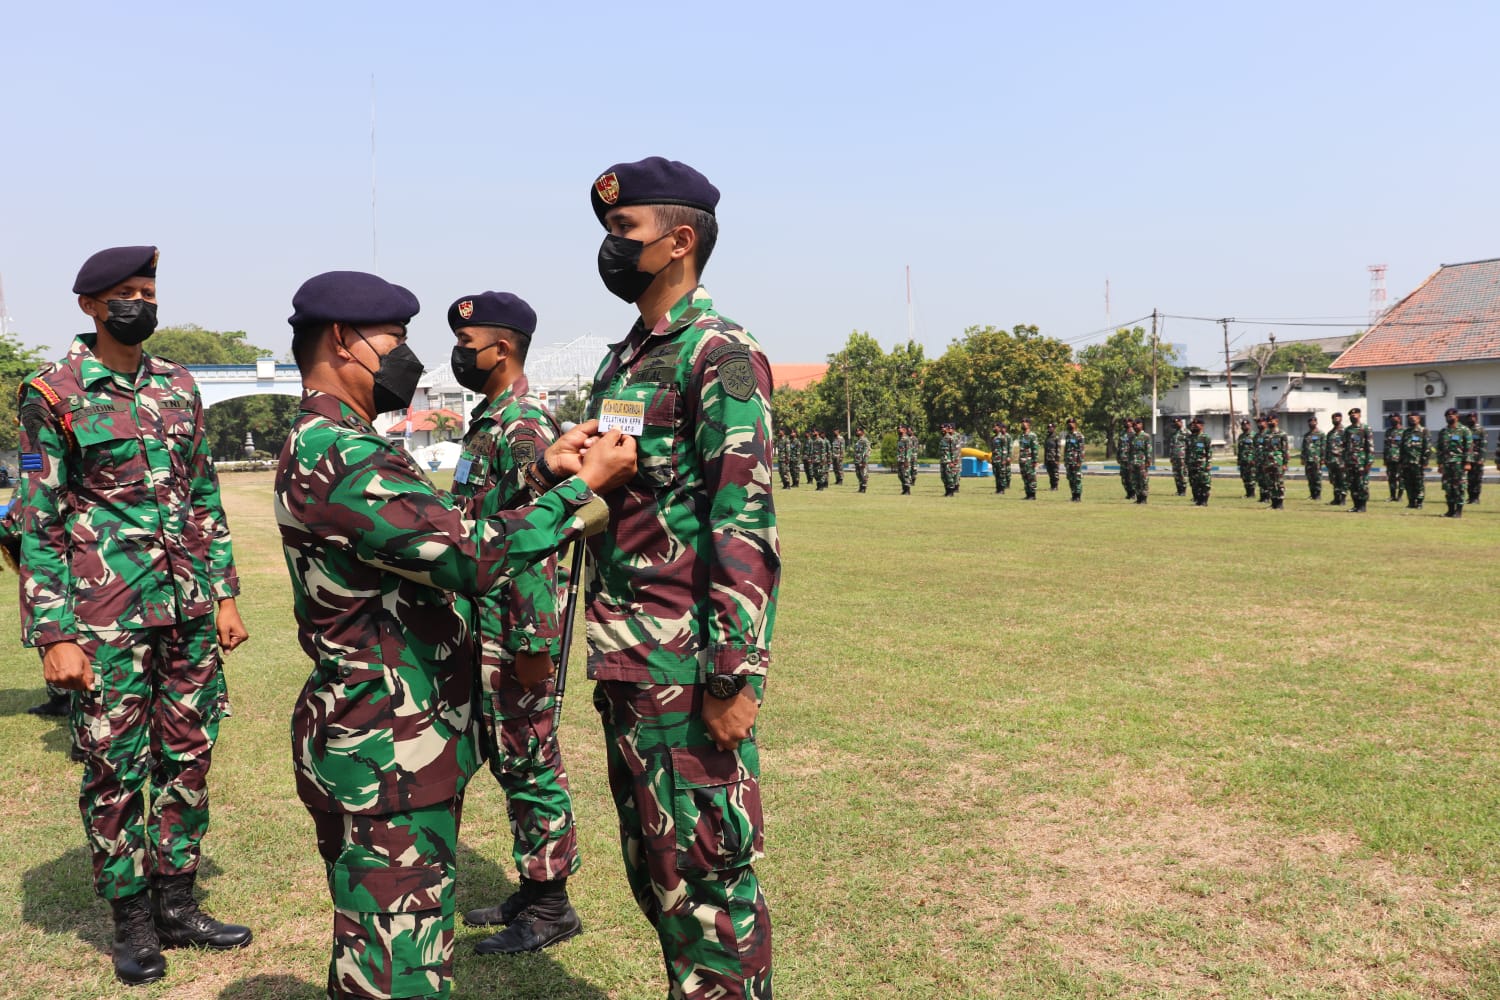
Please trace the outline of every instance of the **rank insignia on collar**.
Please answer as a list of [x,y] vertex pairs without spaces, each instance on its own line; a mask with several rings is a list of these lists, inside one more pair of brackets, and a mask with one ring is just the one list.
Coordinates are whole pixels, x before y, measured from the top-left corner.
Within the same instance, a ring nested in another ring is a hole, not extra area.
[[596,190],[600,198],[605,204],[612,205],[617,202],[620,192],[620,186],[616,173],[610,172],[600,177],[595,184]]
[[472,317],[474,310],[474,306],[472,300],[465,300],[458,304],[457,310],[461,319],[467,320]]

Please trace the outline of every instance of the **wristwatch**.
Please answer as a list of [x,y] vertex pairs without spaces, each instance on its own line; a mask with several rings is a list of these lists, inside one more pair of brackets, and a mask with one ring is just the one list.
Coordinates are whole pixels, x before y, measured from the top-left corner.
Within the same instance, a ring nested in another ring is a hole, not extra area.
[[708,694],[713,697],[726,700],[735,696],[748,684],[748,678],[744,675],[713,674],[708,677],[706,683],[706,689]]

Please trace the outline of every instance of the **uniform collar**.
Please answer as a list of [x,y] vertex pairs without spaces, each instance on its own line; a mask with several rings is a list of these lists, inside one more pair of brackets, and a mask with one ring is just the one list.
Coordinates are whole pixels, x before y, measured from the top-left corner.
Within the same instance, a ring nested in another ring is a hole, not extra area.
[[321,415],[335,422],[366,429],[371,433],[375,433],[375,428],[354,409],[333,395],[318,390],[304,389],[300,407],[300,411]]
[[529,382],[523,372],[491,401],[482,399],[471,411],[471,422],[481,419],[488,415],[500,412],[511,400],[525,397],[529,392]]
[[138,383],[144,374],[170,374],[171,368],[169,363],[143,350],[141,356],[141,364],[136,373],[132,374],[116,372],[100,361],[93,350],[98,338],[96,333],[83,333],[76,337],[69,351],[67,362],[79,372],[80,380],[85,387],[91,387],[103,381],[125,378]]
[[674,335],[696,321],[706,312],[712,309],[713,301],[705,287],[700,284],[673,304],[648,333],[642,320],[637,320],[626,337],[611,346],[612,352],[623,357],[632,348],[643,344],[649,339]]

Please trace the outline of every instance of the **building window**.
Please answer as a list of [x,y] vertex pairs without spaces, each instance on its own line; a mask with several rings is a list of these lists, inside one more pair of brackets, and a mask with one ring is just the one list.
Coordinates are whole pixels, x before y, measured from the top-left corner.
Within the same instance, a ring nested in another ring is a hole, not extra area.
[[1400,415],[1416,413],[1425,418],[1427,403],[1426,399],[1418,398],[1417,399],[1395,400],[1385,400],[1382,404],[1382,413],[1387,415],[1394,413]]
[[1454,405],[1461,413],[1478,412],[1481,426],[1487,428],[1500,427],[1500,396],[1469,396],[1467,397],[1456,397]]

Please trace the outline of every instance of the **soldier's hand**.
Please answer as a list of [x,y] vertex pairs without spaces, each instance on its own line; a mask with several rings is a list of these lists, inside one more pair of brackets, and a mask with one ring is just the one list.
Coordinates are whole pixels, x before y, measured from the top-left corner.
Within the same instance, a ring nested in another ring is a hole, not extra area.
[[733,698],[720,699],[704,693],[702,712],[707,732],[720,750],[731,750],[737,748],[742,741],[749,737],[759,710],[759,704],[751,687],[747,684]]
[[597,439],[598,433],[598,420],[589,420],[577,425],[557,438],[545,451],[543,457],[547,465],[555,474],[564,478],[579,474],[582,462],[582,456]]
[[534,689],[544,684],[555,673],[555,667],[551,657],[546,650],[534,653],[520,652],[515,655],[514,670],[517,682],[526,689]]
[[45,682],[64,689],[85,691],[94,689],[95,677],[88,659],[78,644],[73,641],[62,641],[47,646],[43,659],[43,670]]
[[234,599],[230,598],[218,602],[217,633],[220,646],[226,652],[232,651],[248,639],[248,632],[238,612]]
[[612,430],[590,445],[583,457],[578,475],[597,493],[609,492],[625,483],[635,474],[637,465],[637,449],[635,439],[616,430]]

